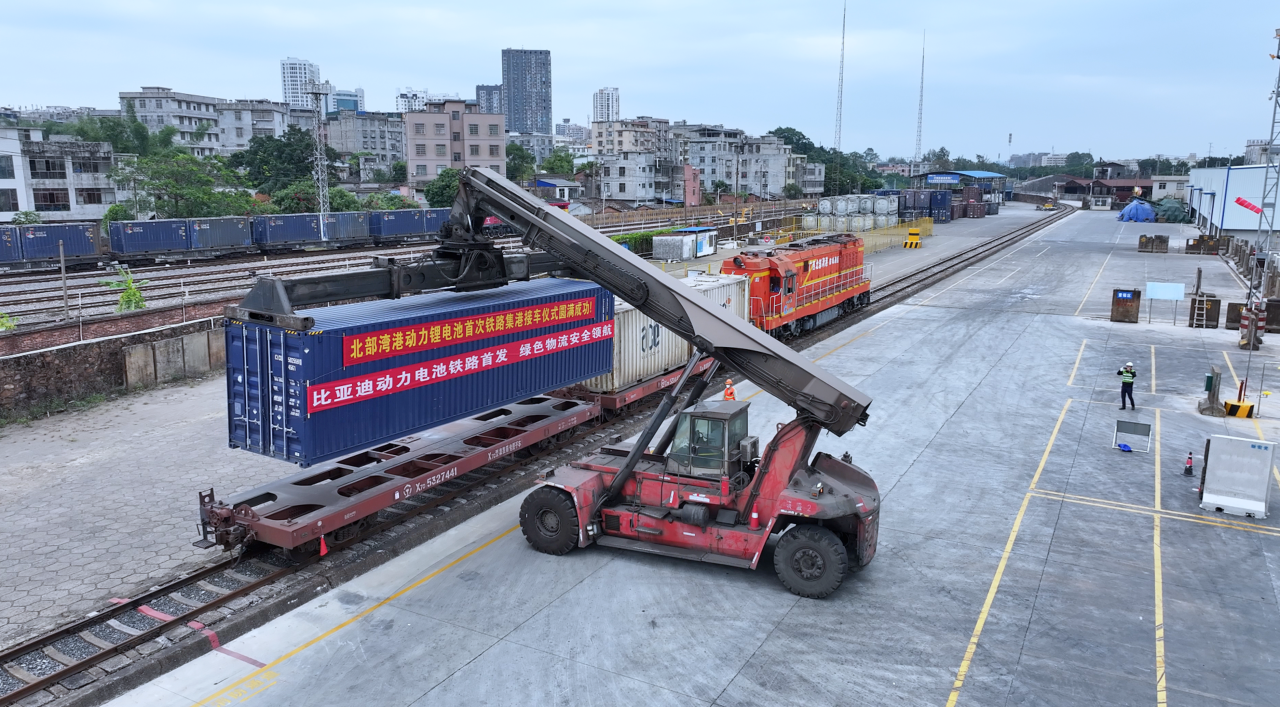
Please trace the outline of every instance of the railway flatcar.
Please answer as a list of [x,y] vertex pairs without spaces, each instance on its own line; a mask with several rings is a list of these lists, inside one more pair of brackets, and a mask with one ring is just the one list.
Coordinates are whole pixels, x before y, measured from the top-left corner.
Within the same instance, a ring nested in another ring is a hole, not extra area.
[[59,242],[62,246],[61,255],[70,269],[79,266],[92,266],[101,260],[110,249],[98,223],[67,223],[63,224],[41,224],[10,226],[0,226],[0,271],[14,271],[59,268],[60,257]]
[[748,315],[754,325],[780,339],[788,339],[826,324],[843,314],[870,303],[870,268],[864,264],[864,244],[861,238],[847,233],[820,237],[768,249],[745,251],[723,262],[721,272],[749,278],[748,297]]

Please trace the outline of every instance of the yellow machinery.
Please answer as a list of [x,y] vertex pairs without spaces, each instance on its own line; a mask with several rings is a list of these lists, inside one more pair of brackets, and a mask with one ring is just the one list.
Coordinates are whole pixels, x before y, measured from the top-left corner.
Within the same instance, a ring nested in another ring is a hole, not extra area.
[[1037,211],[1051,211],[1056,210],[1056,204],[1054,201],[1050,201],[1043,204],[1035,206]]
[[903,244],[903,248],[920,248],[921,244],[920,237],[920,228],[909,228],[907,239]]

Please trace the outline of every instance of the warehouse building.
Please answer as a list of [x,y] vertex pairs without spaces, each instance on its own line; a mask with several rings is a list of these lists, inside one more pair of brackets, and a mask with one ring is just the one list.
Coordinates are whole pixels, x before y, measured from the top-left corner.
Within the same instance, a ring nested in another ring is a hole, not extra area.
[[1252,239],[1258,231],[1260,215],[1235,201],[1239,198],[1269,211],[1272,223],[1276,223],[1276,206],[1274,202],[1262,203],[1263,183],[1267,165],[1244,165],[1215,168],[1197,168],[1190,170],[1190,181],[1186,189],[1187,200],[1191,209],[1193,221],[1203,233],[1211,235],[1230,235]]
[[976,186],[981,189],[986,200],[999,202],[1003,201],[1007,178],[1005,175],[988,171],[974,170],[964,170],[962,171],[934,171],[917,175],[912,178],[912,189],[946,189],[957,190],[967,186]]

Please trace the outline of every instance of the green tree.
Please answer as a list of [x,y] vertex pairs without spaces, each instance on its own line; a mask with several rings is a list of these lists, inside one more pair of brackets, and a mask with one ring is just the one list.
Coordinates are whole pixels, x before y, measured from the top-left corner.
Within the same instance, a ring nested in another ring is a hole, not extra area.
[[[248,184],[261,193],[272,194],[311,175],[315,145],[312,133],[291,125],[281,137],[265,136],[253,136],[247,149],[233,154],[228,161],[228,167],[244,171]],[[332,147],[326,147],[329,164],[329,183],[334,184],[338,183],[337,171],[332,166],[340,157]]]
[[881,160],[877,152],[872,148],[868,147],[863,153],[863,158],[868,165],[873,166],[881,161]]
[[[319,211],[319,202],[314,182],[308,178],[301,179],[271,195],[272,204],[283,213],[314,213]],[[330,187],[329,192],[329,212],[338,212],[357,211],[362,210],[359,200],[353,193],[339,187]]]
[[396,184],[407,184],[408,180],[407,163],[403,161],[394,161],[392,165],[390,181]]
[[555,148],[548,157],[543,160],[541,167],[542,171],[548,173],[573,175],[574,171],[574,162],[572,154],[566,149],[562,148]]
[[435,208],[451,207],[458,192],[459,179],[460,173],[458,169],[444,169],[424,187],[423,191],[430,207]]
[[[159,218],[193,218],[246,214],[252,209],[253,196],[241,186],[239,176],[227,166],[225,158],[214,156],[202,159],[186,153],[177,153],[164,156],[154,156],[139,160],[136,166],[130,167],[136,189],[147,196]],[[119,182],[124,178],[124,170],[116,170],[112,176]]]
[[711,187],[711,191],[714,193],[728,193],[730,190],[730,185],[722,180],[713,180]]
[[574,172],[575,174],[582,173],[586,173],[593,174],[597,166],[597,162],[593,161],[588,161],[576,167]]
[[[372,156],[373,152],[363,151],[359,151],[351,154],[347,159],[347,163],[349,167],[348,173],[351,180],[357,183],[363,182],[362,167],[362,161],[360,158],[364,156]],[[370,176],[370,178],[376,181],[376,177]]]
[[379,193],[374,193],[365,198],[362,205],[364,209],[376,211],[381,210],[412,209],[421,207],[413,200],[399,194]]
[[783,189],[783,196],[787,199],[795,200],[803,198],[804,194],[803,189],[796,183],[792,182],[785,185]]
[[144,309],[146,305],[144,298],[139,288],[148,284],[146,280],[138,281],[134,279],[130,270],[123,266],[116,266],[120,280],[99,280],[99,283],[110,288],[122,290],[116,310],[118,312],[132,311]]
[[28,210],[26,211],[20,211],[16,212],[12,220],[13,225],[39,224],[43,222],[38,212]]
[[817,148],[814,143],[801,132],[796,129],[788,127],[780,127],[770,131],[768,134],[782,138],[785,144],[792,146],[792,152],[796,154],[810,155]]
[[950,171],[954,169],[949,151],[944,146],[936,149],[932,149],[925,153],[923,157],[923,161],[934,165],[936,171]]
[[135,219],[135,214],[131,211],[123,204],[118,203],[110,206],[106,212],[102,220],[102,230],[105,235],[108,230],[110,222],[123,221],[130,221]]
[[507,145],[507,177],[517,183],[524,183],[533,175],[536,160],[534,155],[518,144],[512,143]]

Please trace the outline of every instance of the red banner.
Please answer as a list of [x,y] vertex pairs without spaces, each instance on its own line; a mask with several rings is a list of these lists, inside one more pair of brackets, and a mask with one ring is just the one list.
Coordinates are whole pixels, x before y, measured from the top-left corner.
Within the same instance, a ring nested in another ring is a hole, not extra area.
[[595,298],[584,298],[496,312],[371,332],[343,337],[343,361],[345,366],[443,347],[492,337],[497,335],[528,330],[596,317]]
[[420,387],[551,354],[613,337],[613,320],[601,323],[593,323],[576,328],[483,349],[326,383],[310,385],[307,389],[308,414]]
[[1262,208],[1246,200],[1242,197],[1238,197],[1235,201],[1235,203],[1255,213],[1260,214],[1262,213]]

